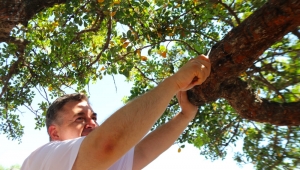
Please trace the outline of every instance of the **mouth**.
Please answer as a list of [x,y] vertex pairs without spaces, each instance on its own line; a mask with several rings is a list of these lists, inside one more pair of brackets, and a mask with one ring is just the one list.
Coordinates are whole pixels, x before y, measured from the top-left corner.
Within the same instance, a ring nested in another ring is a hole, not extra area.
[[81,134],[81,136],[87,136],[89,133],[93,131],[93,129],[87,129],[83,130],[83,132]]

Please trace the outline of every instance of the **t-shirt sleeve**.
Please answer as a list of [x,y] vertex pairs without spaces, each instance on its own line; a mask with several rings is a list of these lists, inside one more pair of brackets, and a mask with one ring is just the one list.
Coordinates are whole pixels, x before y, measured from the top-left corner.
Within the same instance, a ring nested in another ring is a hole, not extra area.
[[81,144],[84,138],[85,137],[80,137],[82,138],[75,138],[77,139],[63,141],[51,142],[41,147],[32,153],[24,162],[21,168],[21,170],[71,170],[76,158]]
[[[72,140],[60,141],[51,142],[41,147],[32,153],[24,162],[20,170],[71,170],[78,154],[79,149],[84,137],[73,139]],[[130,150],[114,164],[108,170],[132,170],[133,161],[134,155],[134,148]]]
[[108,169],[110,170],[132,170],[134,155],[134,147],[131,149],[122,157],[115,163]]

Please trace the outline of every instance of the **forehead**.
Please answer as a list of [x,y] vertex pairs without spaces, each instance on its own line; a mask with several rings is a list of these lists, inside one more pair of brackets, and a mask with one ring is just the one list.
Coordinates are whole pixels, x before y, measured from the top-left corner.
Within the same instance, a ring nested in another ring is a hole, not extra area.
[[70,101],[65,104],[61,110],[61,112],[65,112],[64,113],[63,115],[67,115],[71,114],[72,115],[77,114],[81,112],[91,112],[91,113],[93,112],[92,109],[87,101],[83,100],[81,101]]

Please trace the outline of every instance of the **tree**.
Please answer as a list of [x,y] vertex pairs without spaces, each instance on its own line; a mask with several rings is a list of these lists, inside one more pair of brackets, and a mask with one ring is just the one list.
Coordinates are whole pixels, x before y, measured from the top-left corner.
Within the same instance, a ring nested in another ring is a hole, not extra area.
[[[188,92],[190,101],[199,106],[200,112],[179,139],[179,143],[189,142],[200,148],[200,153],[211,159],[223,158],[226,154],[228,145],[234,145],[238,139],[243,140],[243,153],[237,153],[234,159],[239,163],[253,163],[257,169],[294,169],[300,166],[299,142],[300,106],[300,63],[299,58],[300,50],[299,33],[300,17],[300,2],[296,0],[245,0],[207,0],[203,1],[157,0],[123,1],[119,0],[107,1],[102,0],[42,1],[12,1],[2,0],[0,10],[1,69],[0,130],[10,138],[20,140],[23,127],[19,121],[19,106],[25,106],[36,115],[37,128],[44,126],[44,116],[51,99],[63,94],[67,87],[82,92],[91,83],[98,81],[105,75],[122,74],[134,83],[129,100],[145,92],[173,73],[190,58],[212,49],[210,56],[212,64],[212,74],[203,85],[196,87]],[[153,128],[163,123],[179,109],[175,97],[164,114]],[[36,93],[44,97],[45,101],[41,101],[37,109],[30,105]]]
[[4,168],[1,164],[0,166],[0,170],[20,170],[21,166],[20,168],[20,165],[16,165],[18,164],[14,165],[13,165],[9,168]]

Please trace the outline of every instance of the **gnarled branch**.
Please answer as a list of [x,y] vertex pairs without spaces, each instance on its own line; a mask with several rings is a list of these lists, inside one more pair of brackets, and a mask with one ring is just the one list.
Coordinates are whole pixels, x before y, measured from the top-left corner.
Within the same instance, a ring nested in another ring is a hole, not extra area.
[[190,101],[196,105],[201,105],[207,102],[214,101],[220,97],[217,93],[219,90],[222,82],[231,78],[237,77],[248,68],[252,66],[262,53],[277,41],[281,39],[282,37],[296,28],[300,25],[300,1],[294,0],[279,0],[275,1],[271,0],[254,13],[238,26],[234,28],[225,36],[223,40],[213,46],[210,56],[212,67],[211,75],[201,86],[197,86],[188,92]]
[[247,83],[238,78],[234,79],[231,79],[222,83],[221,96],[226,99],[229,103],[237,112],[241,117],[255,121],[259,122],[268,123],[275,125],[279,125],[298,126],[300,125],[300,102],[284,103],[274,102],[262,99],[257,95],[255,93]]

